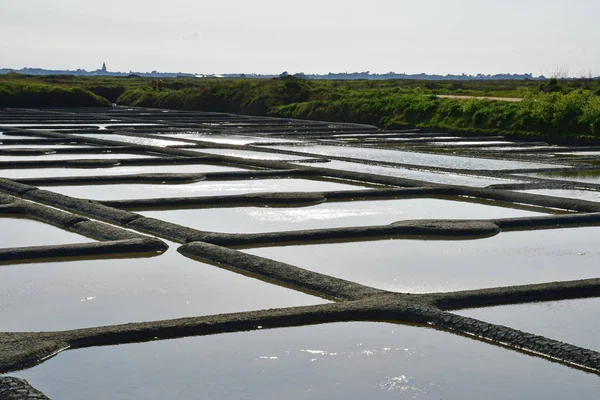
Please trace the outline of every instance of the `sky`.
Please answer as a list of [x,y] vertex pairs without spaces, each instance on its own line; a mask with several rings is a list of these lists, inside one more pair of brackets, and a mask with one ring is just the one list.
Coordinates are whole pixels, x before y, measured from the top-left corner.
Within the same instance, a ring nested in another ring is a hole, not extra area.
[[109,71],[149,71],[202,73],[294,73],[361,72],[384,73],[392,71],[399,73],[460,74],[530,73],[549,76],[559,71],[574,76],[591,73],[600,75],[600,25],[596,22],[600,11],[600,0],[369,0],[308,0],[291,2],[283,0],[94,0],[0,0],[0,68],[98,69],[105,61]]

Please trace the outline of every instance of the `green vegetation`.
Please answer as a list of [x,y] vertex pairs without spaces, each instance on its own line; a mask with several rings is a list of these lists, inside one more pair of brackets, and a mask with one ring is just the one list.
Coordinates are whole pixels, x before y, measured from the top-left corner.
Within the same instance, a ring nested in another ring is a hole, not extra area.
[[[415,127],[469,133],[497,133],[534,136],[558,140],[574,138],[600,139],[600,82],[592,80],[506,81],[405,81],[397,80],[375,81],[310,81],[289,77],[265,80],[243,79],[202,79],[186,78],[165,80],[163,92],[151,91],[150,79],[137,77],[123,78],[96,77],[50,76],[37,77],[9,74],[0,77],[0,106],[90,106],[105,105],[110,102],[124,105],[238,113],[253,115],[365,123],[387,128],[402,128]],[[470,99],[452,99],[436,97],[443,94],[470,96],[516,97],[524,99],[520,102],[511,102]]]
[[0,107],[93,107],[110,106],[111,104],[108,100],[89,91],[78,87],[73,87],[67,88],[58,86],[39,84],[32,84],[24,82],[0,82]]

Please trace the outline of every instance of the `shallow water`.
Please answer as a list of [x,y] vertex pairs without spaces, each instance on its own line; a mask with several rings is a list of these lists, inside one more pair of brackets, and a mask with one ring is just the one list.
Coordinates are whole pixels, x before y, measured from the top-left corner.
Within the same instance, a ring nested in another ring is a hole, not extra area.
[[508,326],[531,333],[545,336],[550,338],[593,350],[600,351],[600,321],[598,317],[600,308],[600,298],[569,300],[496,307],[466,310],[462,310],[455,313],[489,322]]
[[481,150],[484,151],[502,151],[523,150],[532,150],[547,149],[553,147],[551,146],[508,146],[504,147],[483,147],[477,148],[477,151]]
[[578,171],[566,171],[552,172],[542,173],[522,174],[522,176],[529,176],[548,179],[553,179],[569,181],[589,183],[600,184],[600,170],[580,170]]
[[22,218],[12,218],[2,217],[0,220],[0,248],[22,247],[31,246],[54,245],[76,243],[93,242],[94,240],[78,234],[41,222],[30,219]]
[[27,161],[50,160],[64,160],[87,159],[123,159],[144,158],[155,157],[155,155],[149,154],[114,153],[110,152],[104,152],[96,154],[57,154],[31,155],[10,155],[12,156],[4,155],[0,155],[0,162],[5,161]]
[[297,156],[284,154],[273,153],[254,151],[245,150],[227,149],[202,149],[198,150],[190,149],[190,150],[208,154],[221,155],[244,158],[250,159],[267,160],[303,160],[310,159],[310,157]]
[[580,190],[554,189],[538,189],[534,190],[530,190],[520,191],[520,192],[543,195],[550,196],[560,197],[573,199],[577,199],[591,201],[600,202],[600,191]]
[[498,140],[499,141],[463,141],[441,142],[429,142],[428,145],[441,146],[453,146],[460,147],[464,146],[467,147],[473,145],[483,145],[490,144],[488,145],[507,144],[515,143],[514,142]]
[[[335,161],[315,165],[321,168],[327,168],[366,173],[410,179],[428,182],[445,184],[460,185],[475,187],[484,187],[495,184],[508,183],[514,183],[518,181],[512,180],[496,178],[491,178],[447,173],[405,169],[403,168],[385,167],[358,163]],[[305,162],[296,164],[306,166]]]
[[188,164],[184,165],[141,166],[120,166],[109,168],[38,168],[16,169],[10,170],[0,169],[0,177],[15,179],[23,178],[46,177],[91,176],[112,176],[136,174],[167,173],[196,173],[219,172],[242,171],[249,171],[244,169],[225,166],[221,166],[205,164]]
[[111,134],[73,134],[73,136],[78,136],[82,137],[99,139],[120,141],[129,144],[136,144],[148,146],[155,146],[162,147],[178,145],[185,145],[186,142],[171,140],[156,139],[152,138],[138,136]]
[[558,165],[490,159],[463,157],[393,150],[351,147],[331,146],[318,145],[320,146],[305,146],[301,147],[287,146],[277,146],[273,148],[285,150],[297,151],[305,153],[331,156],[346,157],[367,160],[426,166],[430,166],[457,169],[471,169],[475,170],[482,169],[492,170],[515,169],[530,169],[560,167],[562,166]]
[[161,124],[151,123],[114,123],[116,122],[108,123],[61,123],[27,123],[5,124],[0,123],[0,127],[36,128],[43,127],[48,127],[49,130],[59,129],[62,127],[97,127],[101,130],[107,129],[109,127],[126,127],[149,126],[158,126]]
[[465,290],[566,280],[597,278],[600,253],[596,239],[600,233],[600,228],[574,228],[557,230],[514,232],[505,232],[491,238],[461,241],[392,240],[248,249],[244,252],[277,260],[311,270],[391,291],[420,293]]
[[90,145],[72,145],[68,144],[60,145],[55,144],[21,145],[22,144],[16,145],[6,145],[0,144],[0,150],[7,149],[41,149],[45,150],[60,149],[88,148],[102,148],[102,147]]
[[600,151],[581,151],[577,152],[572,152],[556,153],[556,155],[567,156],[591,156],[600,155]]
[[39,139],[39,137],[35,135],[31,135],[27,136],[28,135],[5,135],[5,134],[0,132],[0,141],[7,139],[30,139],[34,138]]
[[112,259],[6,265],[0,265],[0,318],[2,331],[35,331],[61,330],[106,325],[255,310],[262,309],[327,303],[325,300],[248,277],[184,257],[175,251],[179,245],[169,242],[170,249],[158,257],[144,258]]
[[181,138],[200,141],[224,144],[245,145],[254,143],[258,144],[265,143],[297,143],[302,142],[298,140],[278,138],[262,137],[235,135],[220,135],[196,133],[174,133],[170,134],[162,134],[159,136],[165,136],[175,138]]
[[164,198],[231,195],[238,194],[262,192],[313,192],[343,190],[353,190],[364,189],[364,187],[325,181],[301,179],[266,179],[256,180],[224,181],[202,181],[190,184],[138,184],[104,185],[50,186],[45,189],[75,197],[101,200],[136,199],[145,198]]
[[141,214],[197,229],[218,232],[242,233],[316,229],[354,226],[385,225],[396,221],[414,219],[470,219],[526,216],[542,214],[514,209],[448,200],[428,199],[403,199],[399,200],[362,201],[338,203],[325,203],[309,207],[291,208],[241,207],[234,208],[196,209],[151,211],[145,211]]
[[600,379],[596,376],[541,359],[432,329],[382,323],[339,323],[315,326],[267,330],[68,351],[32,369],[15,373],[52,398],[61,399],[355,399],[436,399],[453,400],[476,399],[500,400],[522,398],[544,400],[570,398],[595,400],[600,389]]

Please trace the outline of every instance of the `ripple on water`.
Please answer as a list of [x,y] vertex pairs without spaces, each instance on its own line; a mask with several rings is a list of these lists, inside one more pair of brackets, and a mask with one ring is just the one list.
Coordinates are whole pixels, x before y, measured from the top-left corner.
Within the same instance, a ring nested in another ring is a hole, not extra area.
[[429,329],[383,323],[340,323],[316,326],[267,330],[128,345],[68,351],[32,369],[16,373],[52,398],[121,399],[163,399],[170,398],[245,399],[274,398],[297,399],[442,399],[451,400],[476,399],[503,400],[511,398],[541,399],[574,397],[579,400],[596,399],[600,384],[598,377],[551,362],[454,335]]

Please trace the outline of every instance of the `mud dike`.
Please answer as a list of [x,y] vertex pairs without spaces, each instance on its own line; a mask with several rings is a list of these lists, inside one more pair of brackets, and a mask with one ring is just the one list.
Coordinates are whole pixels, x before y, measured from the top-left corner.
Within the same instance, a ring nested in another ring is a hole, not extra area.
[[[50,371],[43,377],[36,372],[78,349],[97,347],[100,354],[132,344],[198,336],[197,341],[221,340],[225,333],[255,334],[259,342],[300,331],[318,337],[324,326],[342,330],[335,337],[361,333],[365,326],[392,326],[426,335],[435,330],[442,342],[460,336],[466,343],[453,362],[459,376],[471,348],[497,348],[503,355],[517,353],[524,364],[535,359],[537,369],[557,368],[557,374],[586,382],[568,391],[582,399],[600,389],[600,344],[576,337],[570,344],[568,331],[525,331],[542,313],[514,320],[517,326],[486,321],[486,311],[504,310],[505,321],[520,314],[523,307],[597,300],[600,295],[596,227],[600,225],[600,148],[551,146],[545,143],[510,142],[501,137],[463,137],[414,131],[380,131],[371,126],[238,116],[234,115],[115,107],[111,109],[0,110],[0,222],[6,222],[0,254],[4,295],[0,292],[0,373],[14,376],[0,376],[0,399],[46,399],[21,376],[53,398],[76,398],[57,389],[72,385]],[[453,397],[447,389],[415,382],[430,379],[425,371],[420,377],[391,376],[382,384],[369,382],[376,395]],[[125,395],[119,387],[109,394],[90,394],[89,398],[147,398],[137,393]],[[574,331],[598,319],[597,307],[580,316]],[[193,365],[210,367],[216,359],[205,354]],[[238,392],[219,388],[209,394],[235,398]],[[256,354],[258,364],[282,358]],[[403,336],[383,353],[403,348]],[[161,386],[170,380],[159,375],[155,379]],[[323,357],[323,351],[301,349],[309,353]],[[295,397],[312,398],[298,389]],[[67,360],[59,368],[73,368]],[[278,384],[288,391],[285,380]]]

